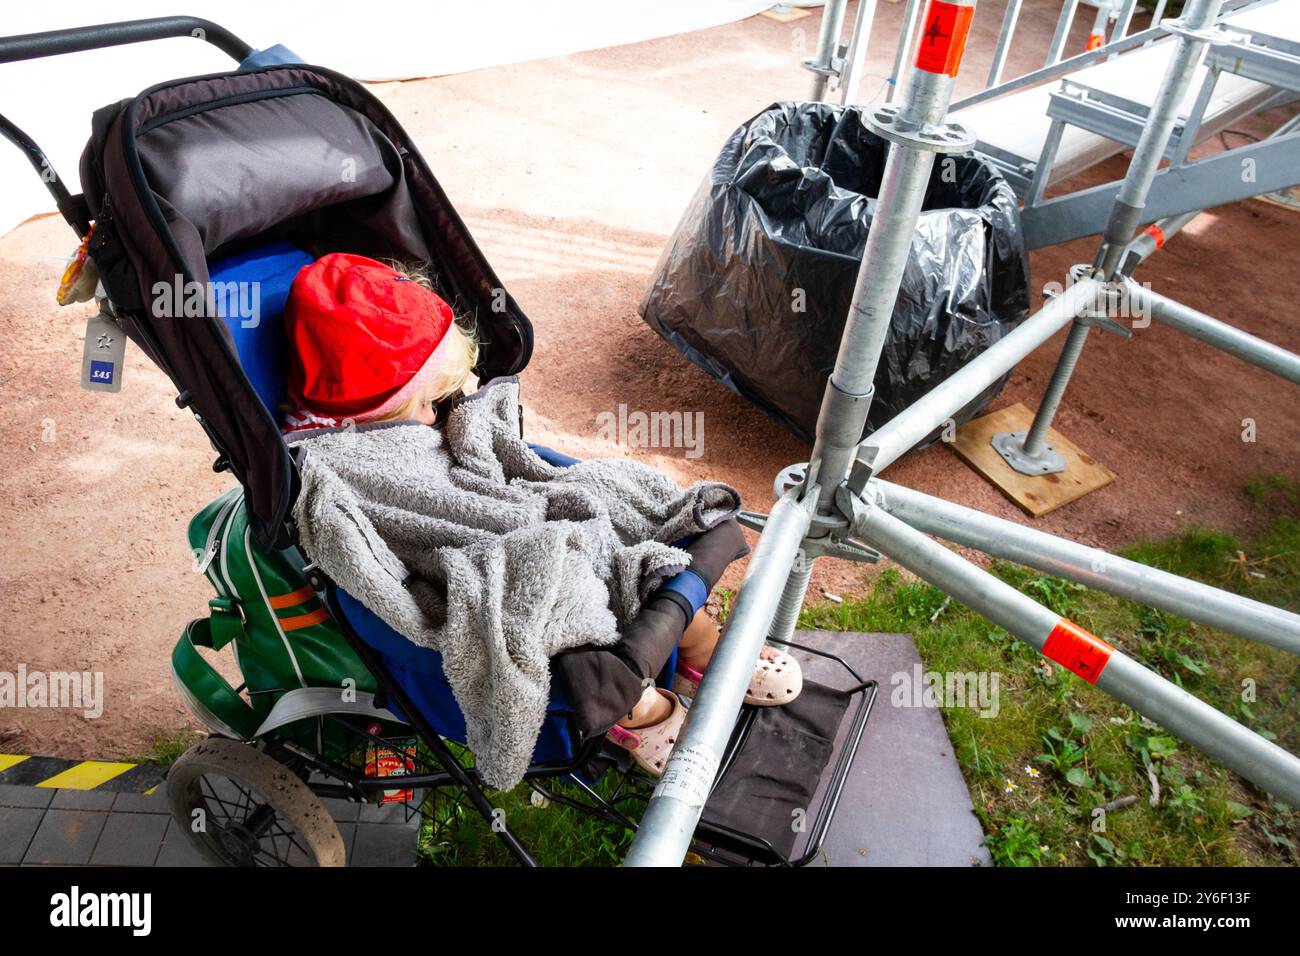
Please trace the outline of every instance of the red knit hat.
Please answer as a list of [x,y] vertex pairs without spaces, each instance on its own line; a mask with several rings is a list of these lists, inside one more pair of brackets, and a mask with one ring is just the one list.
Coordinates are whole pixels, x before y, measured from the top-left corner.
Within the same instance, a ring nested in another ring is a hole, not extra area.
[[294,427],[338,425],[343,419],[360,423],[384,417],[410,400],[441,366],[445,350],[440,348],[454,320],[452,309],[441,297],[378,261],[356,255],[335,252],[300,270],[292,284],[286,305],[284,323],[291,358],[288,379],[288,399],[294,407],[287,420]]

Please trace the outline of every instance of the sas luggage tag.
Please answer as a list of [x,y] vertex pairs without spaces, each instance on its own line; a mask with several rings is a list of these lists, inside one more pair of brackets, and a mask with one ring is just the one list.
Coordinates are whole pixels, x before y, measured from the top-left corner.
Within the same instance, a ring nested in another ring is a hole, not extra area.
[[125,334],[111,315],[102,312],[89,319],[85,339],[81,377],[81,384],[84,389],[100,391],[115,392],[120,391],[126,344]]

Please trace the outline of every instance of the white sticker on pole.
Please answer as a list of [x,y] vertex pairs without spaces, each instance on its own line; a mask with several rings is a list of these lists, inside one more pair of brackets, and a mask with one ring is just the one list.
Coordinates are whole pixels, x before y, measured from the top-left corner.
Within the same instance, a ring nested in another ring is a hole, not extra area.
[[697,745],[689,748],[679,747],[673,750],[666,768],[653,794],[657,797],[669,797],[676,798],[692,808],[702,808],[707,800],[720,764],[720,756],[708,746]]

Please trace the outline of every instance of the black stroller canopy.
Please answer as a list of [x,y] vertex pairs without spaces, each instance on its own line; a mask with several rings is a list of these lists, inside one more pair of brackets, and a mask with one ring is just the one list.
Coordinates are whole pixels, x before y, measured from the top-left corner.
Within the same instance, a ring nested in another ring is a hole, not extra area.
[[272,411],[268,412],[244,374],[224,323],[207,308],[202,315],[185,317],[160,306],[154,289],[209,283],[208,262],[245,249],[284,239],[315,256],[341,251],[428,265],[439,291],[459,315],[473,322],[481,347],[480,377],[513,374],[527,365],[532,349],[531,324],[505,291],[415,147],[389,111],[356,81],[320,67],[292,65],[173,81],[98,111],[80,169],[86,204],[97,225],[89,249],[126,331],[176,383],[182,404],[191,407],[226,463],[244,486],[258,544],[283,547],[294,540],[288,517],[298,485],[296,471]]

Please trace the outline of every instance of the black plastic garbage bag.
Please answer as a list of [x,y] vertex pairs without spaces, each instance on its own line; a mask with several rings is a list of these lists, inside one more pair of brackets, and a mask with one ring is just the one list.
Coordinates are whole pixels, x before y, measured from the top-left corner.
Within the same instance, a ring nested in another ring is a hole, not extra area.
[[[832,370],[882,178],[888,144],[863,126],[858,108],[816,103],[777,103],[742,126],[731,137],[682,218],[657,267],[655,279],[640,309],[644,320],[696,364],[755,403],[802,440],[811,441],[826,380]],[[972,155],[937,157],[876,378],[869,430],[879,426],[999,340],[1027,316],[1030,301],[1028,260],[1014,192],[991,166]],[[1004,376],[958,414],[958,424],[974,416],[1001,390]]]

